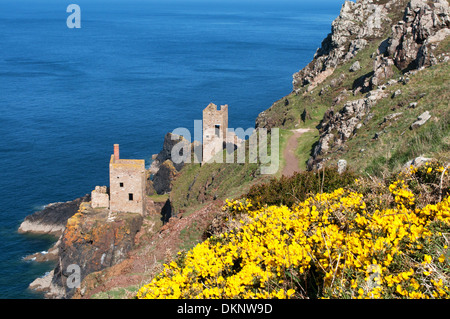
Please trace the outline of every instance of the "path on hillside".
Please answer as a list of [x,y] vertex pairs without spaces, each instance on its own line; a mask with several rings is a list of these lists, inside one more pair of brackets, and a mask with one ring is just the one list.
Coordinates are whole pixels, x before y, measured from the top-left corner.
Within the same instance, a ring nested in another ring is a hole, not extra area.
[[283,156],[285,160],[285,165],[282,171],[282,175],[289,176],[293,176],[294,172],[299,171],[299,163],[298,159],[295,154],[295,150],[297,149],[298,142],[298,138],[304,133],[310,131],[310,129],[295,129],[297,130],[292,130],[293,134],[288,140],[285,148],[283,152]]

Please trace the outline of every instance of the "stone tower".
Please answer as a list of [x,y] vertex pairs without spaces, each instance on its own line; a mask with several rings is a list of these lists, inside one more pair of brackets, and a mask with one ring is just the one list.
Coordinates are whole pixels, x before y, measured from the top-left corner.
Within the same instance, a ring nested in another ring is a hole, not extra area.
[[119,153],[119,144],[114,144],[114,153],[111,157],[109,166],[110,170],[110,208],[111,212],[126,212],[144,214],[145,178],[145,160],[125,159],[121,159]]
[[228,128],[228,105],[221,105],[219,110],[216,105],[211,102],[203,111],[203,150],[202,163],[206,163],[218,153],[222,151],[224,147],[224,143],[226,140],[226,136]]

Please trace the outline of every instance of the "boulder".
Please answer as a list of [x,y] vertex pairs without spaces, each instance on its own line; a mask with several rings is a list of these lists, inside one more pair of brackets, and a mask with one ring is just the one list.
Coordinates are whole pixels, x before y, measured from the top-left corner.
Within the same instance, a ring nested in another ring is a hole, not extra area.
[[337,166],[337,170],[339,174],[341,174],[346,171],[347,165],[347,161],[342,159],[338,161]]
[[356,72],[361,69],[361,66],[359,61],[356,61],[356,63],[355,61],[349,69],[350,72]]
[[426,111],[420,115],[419,116],[417,120],[412,125],[411,123],[410,129],[414,130],[423,125],[431,118],[431,113],[430,115],[429,111]]

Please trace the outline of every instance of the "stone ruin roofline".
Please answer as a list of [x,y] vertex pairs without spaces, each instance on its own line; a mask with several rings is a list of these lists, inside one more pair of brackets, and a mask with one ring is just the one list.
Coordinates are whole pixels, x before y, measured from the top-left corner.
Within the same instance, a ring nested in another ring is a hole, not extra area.
[[133,159],[120,159],[116,160],[114,154],[111,155],[110,164],[112,164],[123,165],[141,167],[145,167],[145,160]]
[[209,110],[207,109],[212,109],[216,111],[224,111],[228,109],[228,104],[222,105],[221,104],[220,108],[215,104],[214,103],[210,103],[206,108],[204,111]]

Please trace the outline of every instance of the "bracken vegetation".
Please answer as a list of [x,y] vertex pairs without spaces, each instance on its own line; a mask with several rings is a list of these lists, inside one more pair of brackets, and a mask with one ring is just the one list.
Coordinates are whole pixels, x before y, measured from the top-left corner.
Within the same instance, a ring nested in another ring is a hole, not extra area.
[[[178,257],[165,265],[164,271],[139,290],[136,298],[448,298],[450,294],[449,281],[450,192],[447,167],[437,162],[430,162],[418,168],[412,167],[390,179],[358,178],[346,186],[307,196],[305,200],[295,199],[286,206],[281,204],[273,205],[267,203],[280,201],[266,197],[266,203],[255,197],[227,201],[218,217],[223,223],[223,232],[215,234],[189,251],[178,252]],[[279,187],[275,180],[264,188]]]

